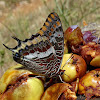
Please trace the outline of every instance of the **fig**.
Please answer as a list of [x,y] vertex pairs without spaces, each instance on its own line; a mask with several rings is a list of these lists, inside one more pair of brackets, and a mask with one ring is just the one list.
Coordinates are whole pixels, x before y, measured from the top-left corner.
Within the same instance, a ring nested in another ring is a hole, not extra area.
[[18,68],[22,66],[23,65],[18,64],[18,65],[12,67],[7,70],[1,78],[0,81],[0,100],[34,100],[32,99],[36,100],[40,100],[41,97],[44,91],[44,86],[42,80],[39,79],[33,76],[35,75],[31,72],[26,70],[19,70],[15,69]]
[[94,96],[98,97],[99,95],[100,97],[100,68],[93,70],[89,72],[82,77],[79,82],[79,85],[78,94],[82,94],[80,95],[84,94],[86,96],[87,100],[91,100],[89,99],[92,98]]
[[41,100],[76,100],[77,98],[73,88],[70,84],[66,83],[57,83],[55,84],[54,84],[48,88],[46,90],[43,95]]
[[80,56],[75,54],[71,55],[73,54],[64,54],[61,67],[62,70],[65,70],[63,76],[62,74],[62,79],[66,82],[72,82],[76,80],[78,78],[80,78],[86,73],[87,67],[85,60]]

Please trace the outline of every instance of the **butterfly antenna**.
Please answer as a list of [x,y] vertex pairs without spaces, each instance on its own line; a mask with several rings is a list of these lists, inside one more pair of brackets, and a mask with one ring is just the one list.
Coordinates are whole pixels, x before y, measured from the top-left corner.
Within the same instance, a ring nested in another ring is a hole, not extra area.
[[66,64],[68,64],[69,61],[74,57],[72,52],[71,57],[66,61],[67,62],[63,65],[62,70]]

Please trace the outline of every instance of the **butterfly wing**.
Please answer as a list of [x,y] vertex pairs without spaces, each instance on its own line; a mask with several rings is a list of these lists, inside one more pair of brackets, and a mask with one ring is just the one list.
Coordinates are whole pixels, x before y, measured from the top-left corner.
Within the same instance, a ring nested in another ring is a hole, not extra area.
[[13,57],[15,61],[25,66],[26,66],[27,69],[31,70],[35,73],[41,75],[46,75],[47,77],[51,77],[55,75],[59,72],[60,66],[62,60],[64,48],[63,30],[62,27],[61,22],[58,15],[55,13],[51,13],[46,20],[43,26],[37,34],[31,36],[31,38],[27,39],[26,39],[23,41],[20,40],[15,37],[13,38],[18,41],[18,46],[15,46],[17,47],[11,49],[7,47],[5,47],[13,51]]
[[64,50],[64,39],[62,25],[58,15],[55,13],[51,13],[46,20],[43,26],[40,30],[40,33],[42,31],[43,32],[45,36],[47,36],[50,42],[52,47],[54,48],[57,60],[56,59],[57,64],[53,64],[53,69],[52,67],[53,71],[52,69],[52,74],[56,73],[55,72],[54,70],[53,72],[54,69],[57,70],[59,69],[61,64]]

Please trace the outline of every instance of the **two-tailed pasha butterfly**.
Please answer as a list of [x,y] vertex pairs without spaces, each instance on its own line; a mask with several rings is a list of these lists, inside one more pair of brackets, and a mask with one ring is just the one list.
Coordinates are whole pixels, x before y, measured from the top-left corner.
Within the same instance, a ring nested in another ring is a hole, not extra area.
[[17,62],[23,65],[25,69],[26,69],[30,70],[38,75],[43,76],[41,75],[48,77],[46,78],[51,78],[57,75],[61,72],[65,72],[62,70],[60,70],[62,60],[64,51],[64,38],[63,31],[62,27],[61,22],[58,15],[54,12],[50,14],[49,15],[45,22],[43,26],[39,31],[39,32],[34,35],[30,36],[32,37],[28,39],[25,39],[24,41],[17,39],[19,38],[13,37],[18,43],[18,45],[16,47],[12,48],[10,48],[4,45],[7,49],[11,50],[13,54],[13,59]]

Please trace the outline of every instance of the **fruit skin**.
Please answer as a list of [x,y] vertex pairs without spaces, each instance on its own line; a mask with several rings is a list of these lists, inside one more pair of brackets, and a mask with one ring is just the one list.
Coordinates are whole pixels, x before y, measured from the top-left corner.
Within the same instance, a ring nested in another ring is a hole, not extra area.
[[[1,78],[0,81],[0,100],[34,100],[32,99],[36,100],[40,100],[41,97],[44,91],[44,88],[43,83],[40,79],[33,77],[32,76],[33,75],[35,75],[31,72],[26,70],[17,70],[14,68],[18,68],[22,66],[22,65],[19,64],[15,66],[10,68],[10,69],[7,70]],[[31,75],[31,77],[29,76],[30,75]]]
[[72,54],[64,54],[61,67],[62,70],[65,70],[64,74],[62,75],[62,79],[66,82],[72,82],[78,78],[82,77],[86,72],[87,68],[86,62],[85,61],[81,56],[74,54],[73,53],[73,57],[65,66],[66,61],[70,58]]
[[100,68],[93,70],[84,75],[81,79],[80,78],[79,85],[78,94],[84,94],[86,96],[87,100],[91,100],[89,99],[93,96],[100,96]]
[[70,84],[66,83],[57,83],[55,84],[54,84],[48,88],[46,90],[43,95],[41,100],[76,100],[77,98],[72,86]]

